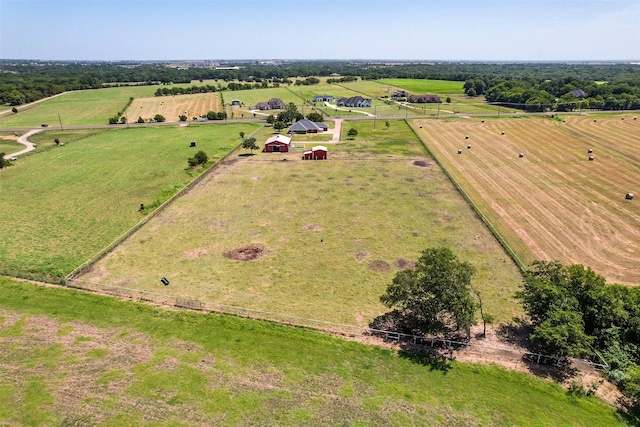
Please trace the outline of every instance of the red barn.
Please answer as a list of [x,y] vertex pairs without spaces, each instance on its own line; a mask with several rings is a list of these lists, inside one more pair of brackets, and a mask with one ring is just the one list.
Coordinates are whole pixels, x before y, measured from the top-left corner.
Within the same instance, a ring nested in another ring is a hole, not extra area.
[[315,146],[311,149],[313,150],[304,151],[303,158],[303,160],[326,160],[327,158],[327,147],[323,146]]
[[265,142],[263,152],[271,153],[272,152],[288,152],[291,144],[291,138],[281,135],[277,135],[270,138]]

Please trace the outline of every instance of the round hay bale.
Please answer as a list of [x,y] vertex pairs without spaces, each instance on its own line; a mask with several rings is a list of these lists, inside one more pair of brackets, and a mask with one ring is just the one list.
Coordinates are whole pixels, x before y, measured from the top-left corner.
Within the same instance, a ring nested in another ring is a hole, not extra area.
[[591,154],[589,153],[593,153],[593,149],[589,148],[591,149],[588,149],[588,153]]
[[625,199],[630,200],[632,200],[634,196],[632,193],[627,193],[625,197]]
[[637,120],[637,117],[634,117],[633,120]]
[[481,120],[481,123],[485,123],[485,120]]
[[597,122],[596,118],[595,120],[594,118],[594,122]]
[[626,118],[622,117],[621,120],[624,120]]
[[458,149],[457,152],[457,154],[462,154],[462,150],[460,149]]
[[471,149],[471,145],[467,145],[467,149]]
[[519,153],[519,158],[523,158],[524,157],[524,153]]
[[594,159],[594,156],[592,155],[593,156],[589,156],[588,160],[591,161],[595,160]]
[[467,135],[465,135],[465,139],[469,139],[469,136]]
[[505,132],[503,131],[502,130],[501,135],[505,135]]

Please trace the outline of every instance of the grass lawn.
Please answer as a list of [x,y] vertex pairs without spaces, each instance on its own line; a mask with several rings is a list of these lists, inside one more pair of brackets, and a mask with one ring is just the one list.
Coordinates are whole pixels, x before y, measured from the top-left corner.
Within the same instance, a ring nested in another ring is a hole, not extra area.
[[0,136],[0,153],[5,153],[5,155],[7,155],[20,151],[25,148],[25,146],[14,141],[10,139],[4,139]]
[[492,366],[439,361],[339,339],[307,330],[225,316],[169,310],[71,290],[38,287],[0,277],[0,424],[37,426],[68,425],[140,426],[145,425],[297,426],[304,425],[440,426],[444,425],[523,426],[623,426],[622,416],[598,399],[573,397],[555,383]]
[[51,148],[56,146],[55,139],[59,139],[60,143],[67,145],[101,133],[106,131],[103,129],[89,129],[61,130],[54,128],[48,128],[45,130],[32,135],[28,139],[37,145],[37,149],[32,152],[36,153],[51,149]]
[[463,88],[464,82],[440,80],[412,79],[381,79],[380,82],[389,85],[405,89],[415,94],[422,94],[426,93],[447,95],[445,94],[461,94],[465,92]]
[[[12,238],[4,239],[0,247],[0,268],[3,273],[57,281],[143,218],[138,209],[141,203],[148,205],[194,179],[187,169],[187,158],[192,157],[197,150],[204,150],[211,160],[219,159],[240,142],[239,132],[251,133],[256,128],[255,124],[214,125],[181,127],[121,128],[86,137],[35,155],[26,156],[14,166],[2,171],[2,197],[0,201],[0,233]],[[197,141],[198,148],[189,148],[189,141]],[[66,137],[70,134],[60,134],[63,142]]]
[[[300,153],[282,154],[261,153],[229,162],[152,220],[87,273],[82,279],[206,301],[223,303],[322,320],[364,325],[384,310],[378,299],[399,267],[416,259],[422,249],[444,244],[478,267],[477,285],[483,292],[486,310],[502,322],[521,313],[512,296],[521,280],[517,270],[438,167],[427,156],[416,137],[403,121],[392,121],[389,129],[373,131],[371,122],[344,122],[343,136],[351,126],[359,131],[358,137],[351,142],[329,145],[329,161],[301,161]],[[263,248],[263,257],[249,263],[225,258],[223,253],[249,245]],[[271,131],[266,129],[256,136],[260,145]],[[167,289],[158,281],[163,275],[173,282]]]

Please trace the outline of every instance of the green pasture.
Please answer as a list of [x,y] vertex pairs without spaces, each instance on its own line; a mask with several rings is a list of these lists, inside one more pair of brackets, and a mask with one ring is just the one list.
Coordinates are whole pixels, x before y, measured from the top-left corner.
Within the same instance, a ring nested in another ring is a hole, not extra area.
[[295,426],[306,425],[411,426],[474,425],[493,426],[624,426],[624,416],[595,397],[579,397],[569,394],[557,384],[523,373],[509,371],[495,366],[459,363],[352,342],[307,330],[227,316],[164,309],[66,289],[44,288],[0,277],[0,354],[2,358],[0,392],[0,425],[46,426],[55,425],[142,426],[171,426],[204,425],[237,426],[261,425]]
[[464,82],[440,80],[412,79],[382,79],[378,81],[385,84],[402,88],[416,94],[423,94],[425,93],[447,95],[445,94],[463,94],[464,92],[463,86]]
[[[55,147],[39,154],[26,156],[13,166],[0,172],[2,181],[2,197],[0,201],[0,234],[12,237],[3,240],[0,250],[0,270],[5,274],[57,281],[142,219],[140,204],[150,205],[172,193],[193,179],[194,173],[187,169],[187,159],[195,154],[196,150],[204,150],[212,161],[219,159],[240,143],[239,132],[251,133],[257,126],[253,124],[214,125],[178,127],[122,128],[72,140],[73,133],[60,133],[60,141],[70,141],[65,146]],[[198,147],[189,148],[189,141],[197,141]],[[40,137],[49,139],[55,135],[47,132]]]
[[394,91],[400,88],[398,88],[382,82],[373,80],[362,80],[354,82],[339,83],[338,85],[372,98],[391,97]]
[[67,144],[76,142],[100,133],[105,132],[105,129],[87,129],[61,130],[54,128],[47,128],[47,129],[32,135],[28,139],[37,145],[37,149],[32,152],[36,153],[51,149],[51,148],[56,147],[55,139],[59,139],[60,143],[67,145]]
[[7,155],[20,151],[25,148],[25,146],[14,141],[10,140],[8,140],[0,139],[0,151],[1,153],[5,153]]
[[[151,85],[153,86],[136,86],[118,87],[68,92],[28,106],[17,106],[19,112],[15,114],[7,114],[0,116],[0,128],[29,127],[39,127],[43,122],[51,126],[59,127],[61,120],[63,129],[66,126],[93,125],[103,125],[108,123],[108,118],[114,116],[117,112],[122,111],[129,101],[129,97],[140,98],[153,97],[157,89],[165,86]],[[176,86],[184,87],[189,85],[181,84]]]
[[[215,302],[329,321],[363,325],[385,311],[378,298],[403,263],[415,260],[425,247],[446,245],[479,269],[476,283],[484,296],[485,310],[501,321],[509,320],[521,311],[512,298],[521,280],[519,273],[490,234],[455,190],[444,174],[426,154],[414,134],[403,121],[393,121],[389,129],[372,131],[372,121],[343,123],[343,138],[352,126],[360,132],[357,138],[346,143],[329,145],[329,161],[301,161],[299,152],[288,154],[259,153],[250,157],[239,157],[211,175],[152,220],[88,272],[81,279],[204,301]],[[250,262],[234,261],[222,255],[227,252],[247,245],[263,247],[265,257]],[[257,137],[260,147],[272,131],[265,129]],[[164,288],[159,280],[164,275],[173,283]],[[387,266],[378,272],[376,265]]]

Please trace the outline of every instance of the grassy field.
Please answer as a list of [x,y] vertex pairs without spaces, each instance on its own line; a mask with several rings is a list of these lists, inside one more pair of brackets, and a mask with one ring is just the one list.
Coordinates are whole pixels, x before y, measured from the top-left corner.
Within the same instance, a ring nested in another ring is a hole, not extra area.
[[28,139],[37,145],[37,149],[30,153],[37,153],[48,150],[56,146],[55,139],[59,139],[60,143],[67,144],[75,142],[101,133],[105,131],[104,129],[89,129],[61,130],[54,128],[47,128],[47,129],[32,135]]
[[380,79],[381,83],[405,89],[415,94],[422,94],[426,93],[447,95],[448,94],[461,94],[465,92],[463,88],[464,82],[439,80],[413,79]]
[[[316,319],[363,325],[385,310],[378,299],[397,270],[417,258],[420,251],[430,246],[446,245],[478,268],[477,286],[483,291],[486,310],[502,322],[521,312],[512,297],[521,279],[517,270],[438,167],[426,155],[415,136],[404,122],[396,121],[386,130],[373,131],[370,122],[344,122],[344,129],[355,128],[360,132],[354,141],[329,146],[329,161],[300,161],[300,154],[265,154],[234,159],[209,176],[150,222],[94,267],[81,279],[157,292],[163,292],[186,298],[230,304]],[[263,257],[251,262],[241,262],[226,258],[223,253],[246,246],[263,248]],[[173,284],[166,288],[158,281],[164,275]],[[260,146],[271,129],[257,136]]]
[[0,151],[8,155],[20,151],[25,148],[25,146],[16,142],[15,141],[16,137],[9,135],[0,136]]
[[337,425],[414,426],[469,425],[498,426],[623,426],[622,416],[597,399],[572,396],[556,384],[526,374],[507,371],[494,366],[446,362],[347,341],[307,330],[225,316],[168,310],[70,290],[38,287],[0,278],[0,424],[32,426],[69,425],[142,426],[244,425],[285,426]]
[[35,104],[30,107],[18,107],[19,114],[0,117],[0,127],[4,128],[19,127],[37,127],[44,123],[54,126],[59,126],[58,113],[64,126],[107,124],[108,118],[123,110],[130,97],[152,97],[159,86],[142,86],[140,87],[123,87],[69,92]]
[[[525,263],[538,259],[585,264],[605,276],[610,281],[633,285],[640,283],[640,204],[625,199],[626,192],[637,193],[640,180],[640,121],[622,120],[620,114],[594,117],[566,117],[566,122],[544,118],[529,118],[481,121],[477,119],[446,121],[416,121],[418,132]],[[588,149],[593,149],[595,160],[589,161]],[[467,144],[473,145],[471,151],[465,148]],[[458,149],[464,150],[461,155],[456,154]]]
[[[69,142],[63,147],[57,147],[39,154],[24,157],[14,166],[2,171],[2,197],[0,201],[0,234],[12,237],[4,239],[0,248],[0,267],[5,274],[37,277],[47,280],[58,280],[143,218],[138,209],[141,203],[148,205],[193,179],[187,168],[187,158],[193,156],[196,149],[189,147],[189,141],[197,141],[198,149],[205,151],[211,160],[219,159],[240,142],[239,130],[249,134],[257,126],[252,124],[149,128],[121,128],[82,138],[73,142],[70,133],[60,134],[61,140]],[[55,135],[46,131],[47,140]]]

